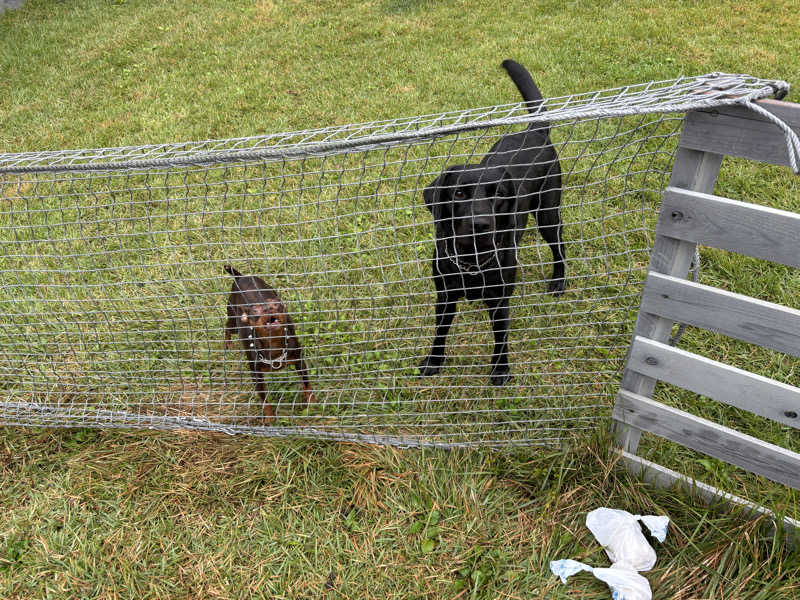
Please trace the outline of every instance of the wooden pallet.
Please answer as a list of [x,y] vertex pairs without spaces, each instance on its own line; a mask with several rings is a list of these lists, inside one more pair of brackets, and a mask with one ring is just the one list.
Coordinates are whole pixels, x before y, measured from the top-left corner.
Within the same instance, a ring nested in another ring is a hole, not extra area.
[[[742,106],[688,113],[670,180],[663,198],[650,265],[623,378],[612,416],[617,442],[626,467],[660,487],[678,485],[707,501],[724,500],[744,509],[747,514],[774,516],[769,510],[635,455],[642,432],[648,432],[796,489],[800,489],[800,454],[655,401],[652,394],[659,380],[795,428],[800,428],[800,389],[666,344],[675,322],[685,323],[800,358],[800,311],[686,280],[692,257],[698,244],[800,268],[800,215],[789,212],[712,195],[723,156],[732,156],[789,166],[785,136],[777,126]],[[800,104],[766,100],[757,103],[800,133]],[[795,535],[800,529],[800,522],[785,518],[782,525]]]

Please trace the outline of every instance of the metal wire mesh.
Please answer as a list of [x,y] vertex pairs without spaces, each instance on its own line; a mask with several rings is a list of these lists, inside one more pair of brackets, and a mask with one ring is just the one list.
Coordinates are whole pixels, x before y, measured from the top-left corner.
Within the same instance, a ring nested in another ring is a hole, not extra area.
[[[405,445],[470,445],[549,444],[594,428],[608,416],[638,306],[660,194],[667,182],[684,110],[764,97],[786,85],[743,76],[711,75],[546,100],[549,111],[531,115],[521,104],[268,136],[143,147],[0,155],[0,282],[0,425],[185,428],[276,436],[298,435]],[[493,336],[484,304],[462,301],[448,340],[446,364],[438,376],[420,378],[417,367],[430,348],[434,324],[435,297],[431,262],[435,242],[431,216],[422,199],[423,191],[449,164],[476,163],[498,138],[544,120],[552,121],[551,136],[563,169],[561,211],[567,272],[567,293],[557,298],[546,291],[554,259],[532,220],[518,247],[519,275],[511,306],[509,357],[513,379],[502,388],[489,384]],[[262,277],[283,299],[294,322],[317,401],[304,408],[297,371],[290,367],[265,376],[268,400],[278,417],[267,422],[241,347],[225,349],[223,337],[231,280],[223,265]]]

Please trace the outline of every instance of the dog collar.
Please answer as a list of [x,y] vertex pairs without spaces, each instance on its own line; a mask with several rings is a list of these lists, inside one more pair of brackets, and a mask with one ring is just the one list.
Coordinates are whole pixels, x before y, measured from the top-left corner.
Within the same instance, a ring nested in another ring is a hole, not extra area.
[[495,258],[496,253],[490,254],[483,262],[476,264],[471,264],[462,262],[456,257],[449,254],[445,246],[444,253],[447,259],[459,269],[459,271],[471,274],[476,274],[482,272],[483,268],[493,259]]
[[249,341],[249,348],[254,349],[257,357],[257,363],[262,363],[269,364],[274,369],[279,369],[284,363],[288,355],[288,333],[284,330],[284,348],[282,353],[277,359],[268,359],[263,356],[261,349],[255,347],[253,328],[251,326],[248,337]]

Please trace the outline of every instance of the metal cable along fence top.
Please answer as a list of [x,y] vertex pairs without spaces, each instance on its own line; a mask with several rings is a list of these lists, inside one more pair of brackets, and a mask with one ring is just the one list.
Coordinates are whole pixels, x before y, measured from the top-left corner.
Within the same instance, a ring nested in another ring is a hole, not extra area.
[[[532,114],[520,103],[432,115],[245,138],[123,148],[0,154],[0,243],[3,247],[0,299],[0,423],[21,425],[183,428],[276,436],[298,435],[410,446],[549,444],[594,428],[606,418],[633,327],[661,191],[667,184],[683,111],[746,102],[788,89],[787,84],[740,75],[714,74],[547,99],[547,111]],[[554,259],[533,214],[516,247],[517,284],[510,302],[508,354],[512,380],[502,387],[490,385],[493,344],[489,315],[483,303],[461,301],[447,343],[447,359],[438,376],[419,377],[418,365],[432,347],[436,302],[431,265],[437,238],[422,192],[449,165],[478,163],[497,140],[547,121],[562,172],[559,209],[567,275],[567,293],[557,298],[547,292]],[[223,265],[263,278],[279,295],[293,321],[317,402],[304,406],[299,376],[292,366],[265,375],[265,394],[278,419],[267,422],[242,347],[225,348],[226,306],[232,282]]]

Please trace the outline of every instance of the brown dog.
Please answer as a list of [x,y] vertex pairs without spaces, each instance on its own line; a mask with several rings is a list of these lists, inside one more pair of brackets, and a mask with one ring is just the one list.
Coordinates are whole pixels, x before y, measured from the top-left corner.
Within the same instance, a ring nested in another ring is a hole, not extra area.
[[251,375],[264,408],[264,414],[268,421],[274,420],[275,412],[273,406],[267,403],[263,374],[283,369],[287,364],[292,364],[299,373],[304,391],[304,403],[314,400],[308,377],[308,370],[302,358],[301,349],[292,321],[281,298],[261,279],[255,276],[244,276],[232,267],[225,265],[224,270],[235,278],[227,306],[228,317],[225,328],[225,342],[227,347],[233,347],[232,338],[237,332],[250,365]]

